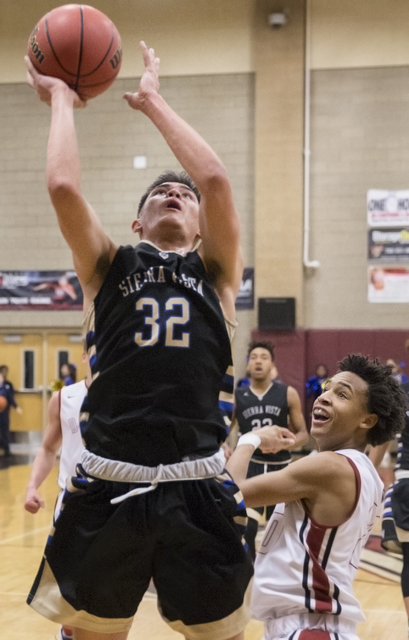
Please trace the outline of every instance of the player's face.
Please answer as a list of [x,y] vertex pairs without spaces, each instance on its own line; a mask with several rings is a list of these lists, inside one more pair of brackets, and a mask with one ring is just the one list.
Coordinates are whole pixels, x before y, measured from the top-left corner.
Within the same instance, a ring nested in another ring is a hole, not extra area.
[[253,380],[261,382],[267,380],[271,380],[271,372],[273,367],[273,363],[270,352],[262,347],[258,347],[253,349],[249,355],[247,370],[250,377]]
[[367,430],[375,425],[377,420],[375,414],[369,414],[367,403],[367,384],[362,378],[351,372],[340,372],[327,381],[322,393],[313,404],[311,434],[316,440],[320,450],[331,450],[347,448],[362,448],[366,442]]
[[182,234],[193,241],[199,232],[199,203],[195,193],[188,186],[178,183],[164,183],[153,190],[149,195],[140,213],[139,219],[133,224],[133,229],[141,234],[142,238],[155,240],[158,233],[163,235]]

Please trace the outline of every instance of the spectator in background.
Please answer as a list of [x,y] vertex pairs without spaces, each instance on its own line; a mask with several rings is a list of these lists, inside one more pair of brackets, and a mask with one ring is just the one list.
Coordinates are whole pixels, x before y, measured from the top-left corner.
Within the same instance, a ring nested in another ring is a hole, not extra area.
[[408,382],[408,377],[402,372],[402,368],[401,367],[405,365],[402,363],[398,363],[395,359],[391,358],[390,358],[386,361],[386,365],[391,366],[392,368],[392,375],[396,381],[400,384]]
[[0,446],[4,449],[4,453],[5,457],[9,457],[11,455],[10,448],[10,407],[15,408],[18,413],[22,413],[22,409],[16,404],[14,396],[14,388],[11,382],[7,380],[8,369],[7,365],[2,365],[0,368],[0,395],[5,397],[7,404],[4,410],[0,412],[0,434],[1,442]]
[[328,378],[328,370],[325,364],[318,364],[315,371],[314,375],[307,379],[306,384],[306,392],[307,398],[312,398],[315,400],[322,393],[323,385]]
[[76,383],[77,369],[75,364],[70,363],[66,363],[61,366],[60,373],[60,377],[63,381],[65,386],[68,386]]

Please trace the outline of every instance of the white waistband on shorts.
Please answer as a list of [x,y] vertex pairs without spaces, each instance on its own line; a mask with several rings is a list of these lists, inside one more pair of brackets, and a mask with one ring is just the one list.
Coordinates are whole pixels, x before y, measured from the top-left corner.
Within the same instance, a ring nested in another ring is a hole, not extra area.
[[329,614],[309,613],[294,614],[273,619],[264,620],[265,628],[265,640],[288,636],[294,631],[300,629],[315,629],[324,630],[330,633],[344,633],[356,638],[356,624],[349,620],[346,620],[338,616]]
[[398,468],[395,472],[395,476],[396,480],[406,479],[409,478],[409,470],[403,469]]
[[221,449],[212,456],[194,460],[189,460],[167,465],[160,465],[156,467],[149,467],[121,461],[107,459],[96,455],[85,449],[82,454],[81,465],[86,473],[95,478],[116,482],[133,483],[148,483],[152,486],[135,489],[110,501],[114,504],[132,496],[155,490],[159,482],[164,482],[207,479],[218,476],[223,472],[225,465],[225,452]]

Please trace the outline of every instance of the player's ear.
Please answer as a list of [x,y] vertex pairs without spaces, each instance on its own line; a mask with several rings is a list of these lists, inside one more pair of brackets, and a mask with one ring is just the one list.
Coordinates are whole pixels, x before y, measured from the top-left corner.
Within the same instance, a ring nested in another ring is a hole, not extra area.
[[378,417],[376,414],[372,413],[371,414],[367,414],[365,418],[361,421],[360,426],[362,428],[366,429],[370,429],[374,427],[377,423],[378,421]]
[[140,234],[142,230],[142,226],[140,220],[140,218],[137,218],[137,219],[133,221],[131,226],[132,230],[134,233],[138,233]]

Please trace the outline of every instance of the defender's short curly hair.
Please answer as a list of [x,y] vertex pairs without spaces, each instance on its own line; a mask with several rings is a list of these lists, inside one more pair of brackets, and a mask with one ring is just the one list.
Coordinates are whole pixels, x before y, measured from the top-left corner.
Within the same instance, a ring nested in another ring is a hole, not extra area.
[[252,351],[257,348],[261,348],[265,349],[270,353],[272,361],[276,360],[275,359],[274,348],[275,348],[272,342],[268,341],[254,341],[249,344],[248,348],[247,357],[249,357]]
[[176,172],[172,170],[168,170],[158,176],[158,177],[148,188],[141,198],[139,203],[137,216],[139,217],[141,210],[149,195],[154,189],[162,184],[172,182],[183,184],[192,190],[200,203],[201,196],[200,192],[191,178],[185,171],[180,172]]
[[404,428],[406,411],[408,407],[408,398],[395,379],[391,375],[392,367],[381,363],[376,359],[372,361],[361,355],[349,355],[339,363],[339,370],[353,372],[366,382],[368,388],[367,393],[367,407],[369,412],[377,415],[378,420],[375,426],[368,430],[368,443],[374,446],[382,444],[390,440]]

